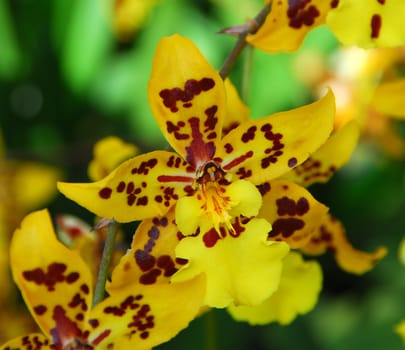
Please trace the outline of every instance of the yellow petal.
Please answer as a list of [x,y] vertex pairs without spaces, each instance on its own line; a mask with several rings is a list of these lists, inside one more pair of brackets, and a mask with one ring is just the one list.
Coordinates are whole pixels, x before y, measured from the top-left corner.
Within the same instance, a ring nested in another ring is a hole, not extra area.
[[275,180],[258,187],[263,195],[263,205],[260,211],[259,216],[264,218],[272,224],[272,230],[269,235],[269,240],[284,241],[288,243],[292,249],[301,247],[306,244],[314,232],[319,226],[327,212],[328,208],[314,199],[312,195],[304,188],[291,182],[283,180]]
[[220,232],[226,236],[220,238],[214,229],[201,235],[194,237],[189,236],[182,239],[176,248],[177,257],[188,260],[188,263],[172,276],[172,282],[188,280],[201,273],[205,273],[207,280],[207,286],[205,302],[208,306],[222,308],[234,303],[238,305],[254,305],[262,302],[278,288],[280,275],[282,267],[282,260],[288,251],[288,245],[283,242],[267,242],[267,234],[271,226],[263,219],[254,219],[246,224],[239,223],[239,232],[233,236],[228,233]]
[[337,262],[340,267],[347,272],[355,274],[362,274],[367,272],[372,269],[374,265],[386,255],[387,251],[386,247],[380,247],[376,249],[374,253],[367,253],[356,249],[351,245],[347,239],[344,227],[341,223],[330,215],[326,215],[320,226],[307,245],[301,248],[304,253],[314,255],[318,255],[330,250],[334,254]]
[[50,340],[42,334],[38,333],[35,334],[31,334],[27,336],[22,336],[9,341],[1,346],[0,350],[7,350],[14,349],[12,350],[42,349],[54,349],[54,347],[51,347]]
[[202,200],[199,200],[196,195],[191,196],[187,196],[180,198],[176,205],[176,209],[175,213],[176,223],[178,227],[180,232],[184,235],[190,235],[196,232],[196,231],[202,222],[211,221],[209,216],[205,216],[204,210],[202,208],[203,204]]
[[223,169],[231,172],[240,178],[248,180],[257,185],[280,176],[307,159],[309,155],[320,147],[327,139],[332,129],[335,110],[333,93],[329,91],[325,97],[314,103],[290,111],[278,113],[271,116],[243,123],[224,137],[216,155],[222,159]]
[[405,265],[405,238],[403,238],[400,244],[398,252],[399,261],[404,265]]
[[280,52],[290,52],[298,49],[302,43],[307,33],[312,29],[324,23],[326,15],[336,1],[314,0],[302,1],[281,0],[272,2],[272,8],[263,25],[256,34],[247,36],[247,41],[252,45],[264,51],[273,53]]
[[262,205],[262,198],[260,193],[256,187],[251,182],[244,180],[237,180],[226,187],[226,193],[229,197],[232,202],[231,216],[235,217],[241,215],[249,217],[252,217],[257,215]]
[[91,312],[90,325],[99,325],[91,329],[89,344],[97,345],[97,349],[112,349],[110,344],[114,344],[114,349],[148,349],[164,342],[175,336],[179,331],[188,326],[189,322],[195,318],[203,302],[205,286],[205,276],[199,276],[185,283],[161,284],[148,286],[142,285],[128,285],[112,296],[106,299],[95,307]]
[[89,178],[93,181],[98,181],[105,177],[121,163],[139,153],[139,149],[134,145],[125,142],[119,138],[114,136],[108,136],[98,141],[94,147],[94,156],[89,165],[88,170]]
[[223,129],[222,134],[224,135],[242,123],[250,119],[249,109],[243,102],[239,96],[238,92],[228,77],[224,82],[227,100],[227,110],[223,124]]
[[29,214],[22,222],[21,227],[15,231],[11,244],[10,260],[14,279],[19,288],[30,311],[45,335],[56,337],[63,343],[74,337],[80,336],[80,331],[87,319],[92,297],[92,283],[90,271],[77,252],[70,250],[57,240],[52,225],[51,220],[47,211],[43,210]]
[[145,220],[141,222],[136,231],[134,237],[131,247],[121,259],[119,263],[113,271],[111,281],[107,286],[107,290],[110,295],[116,294],[120,289],[124,288],[130,284],[137,285],[135,284],[147,285],[168,283],[170,278],[185,262],[176,259],[175,254],[175,248],[179,241],[177,235],[178,229],[174,222],[174,207],[164,216]]
[[277,322],[283,325],[291,323],[298,315],[307,313],[315,307],[322,287],[322,272],[319,264],[315,261],[304,261],[299,253],[295,252],[290,252],[284,260],[283,268],[280,281],[280,286],[264,303],[254,306],[230,306],[228,310],[234,319],[240,321],[246,321],[253,325],[263,325],[272,322]]
[[405,77],[392,82],[381,83],[376,89],[374,95],[372,99],[371,104],[378,112],[388,115],[392,117],[397,117],[401,119],[405,119],[405,102],[404,98],[405,84]]
[[403,0],[339,0],[339,5],[334,9],[330,11],[327,17],[327,24],[339,40],[345,45],[355,45],[366,48],[375,47],[383,47],[400,46],[405,44],[405,27],[402,22],[405,17],[405,8]]
[[153,217],[157,214],[162,215],[182,196],[186,193],[185,188],[192,183],[193,179],[186,170],[186,163],[173,152],[156,151],[134,157],[123,163],[104,179],[94,183],[58,183],[58,189],[66,196],[101,217],[113,218],[119,222],[128,222]]
[[24,211],[35,209],[41,206],[52,198],[57,193],[56,188],[56,181],[61,179],[61,175],[60,171],[53,167],[33,162],[23,162],[16,164],[16,171],[13,184],[18,205],[22,207]]
[[284,175],[283,178],[291,181],[306,187],[317,182],[323,183],[328,181],[333,174],[341,167],[347,163],[355,147],[356,147],[359,136],[359,127],[355,121],[351,121],[339,129],[315,152],[303,163]]
[[196,169],[201,163],[212,159],[215,152],[215,141],[219,139],[226,110],[226,101],[224,85],[219,75],[208,63],[191,41],[178,35],[174,35],[169,37],[161,39],[156,50],[148,93],[150,105],[159,126],[166,138],[174,149]]

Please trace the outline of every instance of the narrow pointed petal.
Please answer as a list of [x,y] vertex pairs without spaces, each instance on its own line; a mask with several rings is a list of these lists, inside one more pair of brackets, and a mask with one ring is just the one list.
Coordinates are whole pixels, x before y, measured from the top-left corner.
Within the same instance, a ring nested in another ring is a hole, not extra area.
[[329,27],[339,40],[345,45],[356,45],[364,48],[401,46],[405,44],[405,27],[402,22],[405,17],[405,8],[403,0],[377,0],[373,1],[365,0],[338,0],[339,4],[336,8],[329,12],[326,21]]
[[373,268],[377,262],[383,258],[387,254],[387,249],[384,247],[379,247],[372,253],[363,252],[353,247],[347,239],[345,230],[342,224],[337,220],[331,216],[327,215],[320,226],[307,245],[301,248],[304,253],[312,255],[319,255],[329,251],[333,253],[338,264],[341,268],[347,272],[360,275],[367,272]]
[[332,177],[335,172],[349,161],[351,155],[356,147],[360,131],[356,121],[351,121],[337,131],[314,153],[303,163],[293,169],[283,176],[283,178],[306,187],[314,183],[325,183]]
[[327,139],[332,130],[335,111],[334,96],[330,91],[322,99],[314,103],[290,111],[278,113],[271,116],[243,123],[224,137],[216,155],[222,159],[222,166],[224,170],[229,171],[242,179],[246,179],[257,185],[278,177],[305,161],[311,153],[318,149]]
[[322,271],[319,264],[315,261],[304,261],[299,253],[295,252],[290,252],[284,260],[283,269],[280,281],[280,286],[264,303],[254,306],[230,306],[228,309],[233,318],[239,321],[246,321],[252,325],[263,325],[272,322],[277,322],[283,325],[290,324],[298,315],[307,313],[315,307],[322,287]]
[[272,53],[283,52],[289,52],[297,50],[301,45],[307,33],[311,30],[324,23],[327,12],[332,8],[337,1],[313,0],[300,1],[282,0],[272,2],[272,8],[263,25],[256,33],[247,37],[247,41],[258,49]]
[[172,147],[195,168],[205,161],[212,159],[215,152],[215,142],[220,138],[223,120],[226,112],[226,101],[225,92],[222,80],[219,75],[209,64],[191,41],[178,35],[174,35],[163,39],[159,43],[154,58],[148,94],[152,111],[161,130]]
[[135,233],[131,247],[123,257],[113,271],[111,281],[107,286],[108,293],[112,295],[129,284],[151,285],[156,284],[168,283],[170,278],[185,262],[176,260],[175,253],[175,248],[179,241],[177,234],[178,230],[174,220],[174,207],[164,216],[142,221]]
[[313,196],[304,188],[291,182],[283,180],[276,180],[258,187],[263,195],[263,205],[259,213],[259,217],[263,217],[272,224],[272,230],[269,235],[268,240],[285,241],[294,249],[299,248],[305,245],[319,226],[327,212],[328,208],[313,198]]
[[371,104],[378,112],[388,115],[392,117],[397,117],[401,119],[405,119],[405,102],[404,98],[405,84],[405,78],[390,82],[382,83],[377,87],[372,99]]
[[139,153],[139,149],[135,145],[127,143],[115,136],[108,136],[98,141],[94,147],[94,156],[89,165],[88,170],[89,178],[93,181],[98,181],[105,177],[117,167],[121,163]]
[[223,126],[222,135],[226,135],[230,131],[238,126],[242,123],[250,119],[250,115],[249,110],[245,103],[241,99],[235,86],[234,86],[229,78],[224,81],[227,100],[227,110],[224,121]]
[[205,276],[199,276],[185,283],[163,284],[149,286],[139,285],[134,286],[130,284],[123,288],[117,293],[109,297],[95,307],[91,312],[89,343],[101,350],[114,348],[115,349],[149,349],[174,337],[179,331],[188,326],[189,322],[195,318],[203,302],[205,286]]
[[221,230],[221,235],[225,235],[222,239],[214,229],[194,237],[189,236],[182,239],[175,250],[178,257],[188,260],[188,264],[173,275],[172,282],[188,280],[201,273],[205,273],[207,280],[207,286],[205,302],[208,306],[221,308],[226,307],[233,303],[237,305],[254,305],[262,302],[278,288],[283,259],[288,252],[288,245],[283,242],[268,242],[267,234],[271,226],[263,219],[254,219],[246,224],[239,223],[237,233],[232,235]]
[[192,183],[193,179],[187,171],[185,162],[175,153],[162,151],[156,151],[137,156],[123,163],[103,180],[92,183],[58,183],[58,189],[66,196],[101,217],[113,218],[119,222],[127,222],[139,220],[165,214],[178,198],[185,194],[185,188]]
[[51,345],[49,339],[42,334],[38,333],[39,334],[32,334],[25,336],[19,337],[11,340],[1,346],[0,350],[32,350],[30,349],[40,350],[55,349]]
[[52,225],[51,220],[47,211],[43,210],[29,214],[22,222],[21,227],[15,231],[11,244],[11,251],[10,255],[12,271],[14,279],[21,291],[25,301],[32,315],[45,334],[55,342],[63,343],[74,337],[81,336],[82,325],[87,319],[87,312],[91,305],[92,293],[92,284],[90,271],[77,252],[70,250],[57,240]]

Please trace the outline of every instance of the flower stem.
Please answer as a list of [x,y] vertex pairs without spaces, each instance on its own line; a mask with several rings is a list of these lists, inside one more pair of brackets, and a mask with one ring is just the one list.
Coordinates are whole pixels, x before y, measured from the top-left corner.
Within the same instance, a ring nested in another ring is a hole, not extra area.
[[248,44],[245,54],[242,74],[241,89],[241,96],[242,100],[246,103],[248,103],[250,94],[250,87],[251,77],[253,62],[253,58],[254,50],[253,46],[249,45]]
[[237,59],[247,43],[245,40],[248,34],[254,34],[263,24],[267,16],[271,9],[272,1],[266,4],[254,19],[254,20],[248,23],[244,28],[240,30],[237,41],[234,47],[226,59],[219,73],[223,80],[229,75],[231,70]]
[[108,225],[108,230],[101,259],[99,271],[94,293],[93,303],[93,307],[104,299],[105,293],[105,286],[107,278],[108,271],[110,264],[111,259],[114,248],[116,235],[117,230],[116,229],[115,221],[113,218]]
[[210,310],[205,316],[205,330],[206,336],[205,334],[206,344],[206,350],[217,350],[216,326],[215,315],[213,310]]

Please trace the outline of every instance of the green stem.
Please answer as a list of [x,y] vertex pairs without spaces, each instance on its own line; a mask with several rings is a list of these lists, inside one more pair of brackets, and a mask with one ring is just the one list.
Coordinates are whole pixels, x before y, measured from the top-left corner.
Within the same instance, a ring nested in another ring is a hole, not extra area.
[[108,225],[108,231],[104,246],[97,280],[94,293],[93,303],[93,307],[103,300],[105,296],[105,286],[111,259],[114,248],[116,235],[117,230],[116,229],[115,221],[113,218]]
[[205,329],[206,337],[205,335],[206,343],[206,350],[217,350],[216,324],[215,315],[213,310],[210,310],[205,316]]
[[231,70],[237,59],[247,43],[246,38],[248,34],[254,34],[263,24],[265,20],[271,9],[272,0],[267,4],[263,8],[250,24],[246,25],[246,28],[239,33],[238,39],[234,47],[226,59],[219,73],[223,80],[229,75]]
[[241,96],[242,100],[246,103],[248,103],[250,94],[252,67],[253,65],[253,58],[254,50],[253,46],[249,45],[248,45],[246,50],[245,55],[242,74],[241,89]]

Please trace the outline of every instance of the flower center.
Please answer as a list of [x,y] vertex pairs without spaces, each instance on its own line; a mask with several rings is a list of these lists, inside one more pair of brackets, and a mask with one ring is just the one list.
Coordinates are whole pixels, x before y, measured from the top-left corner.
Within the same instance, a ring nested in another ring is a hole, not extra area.
[[227,229],[233,231],[233,228],[231,222],[232,217],[229,213],[233,205],[231,198],[227,195],[225,186],[231,184],[226,178],[226,174],[222,168],[214,161],[210,161],[205,163],[200,172],[197,172],[197,182],[203,204],[201,208],[211,219],[214,227],[219,233],[219,228],[221,224],[225,225]]

